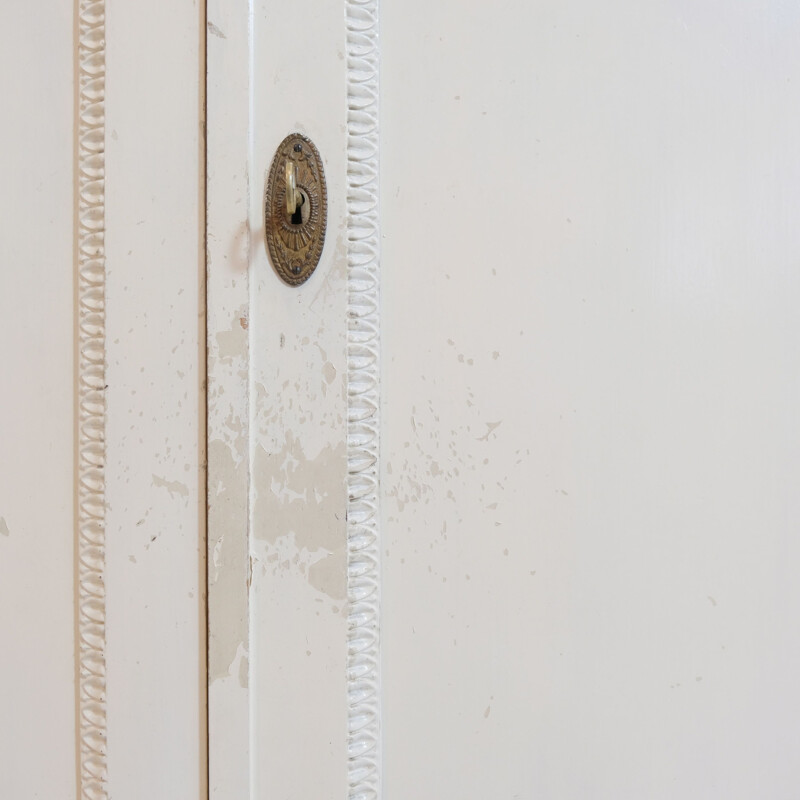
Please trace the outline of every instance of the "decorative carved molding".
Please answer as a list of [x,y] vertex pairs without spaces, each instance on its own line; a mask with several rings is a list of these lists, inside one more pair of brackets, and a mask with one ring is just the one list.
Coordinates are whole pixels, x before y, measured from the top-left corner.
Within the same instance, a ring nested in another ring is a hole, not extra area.
[[348,697],[349,719],[348,763],[349,800],[376,800],[380,796],[379,577],[379,261],[378,158],[378,0],[346,0],[348,109],[347,187],[348,235],[348,557],[348,595],[350,606],[348,634]]
[[105,310],[105,261],[104,246],[105,224],[104,189],[105,148],[105,5],[103,0],[79,0],[77,189],[78,219],[78,464],[77,572],[78,588],[77,634],[78,638],[78,744],[80,797],[84,800],[103,800],[107,799],[105,656]]

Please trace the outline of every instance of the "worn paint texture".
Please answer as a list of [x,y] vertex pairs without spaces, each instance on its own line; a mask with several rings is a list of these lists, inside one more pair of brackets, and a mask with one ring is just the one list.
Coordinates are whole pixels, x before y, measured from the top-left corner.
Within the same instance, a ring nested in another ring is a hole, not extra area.
[[335,447],[328,445],[314,458],[307,458],[299,441],[292,432],[287,432],[286,443],[280,451],[270,454],[260,445],[256,446],[253,467],[255,488],[253,536],[267,542],[266,561],[280,569],[298,569],[315,589],[340,602],[344,599],[346,590],[343,563],[345,544],[342,535],[343,509],[345,505],[345,444],[341,440]]
[[236,657],[247,641],[248,623],[246,608],[241,602],[242,589],[241,581],[247,574],[247,551],[236,531],[247,530],[247,506],[240,501],[247,496],[247,461],[235,459],[230,447],[223,440],[210,441],[208,454],[212,480],[209,486],[209,497],[214,499],[209,505],[209,530],[214,532],[209,542],[208,580],[216,602],[209,608],[209,681],[215,681],[229,676],[235,668]]
[[411,1],[381,3],[382,343],[383,618],[382,628],[385,797],[586,799],[684,797],[724,800],[791,796],[798,784],[798,661],[800,466],[798,355],[800,171],[800,14],[777,1],[741,0],[728,15],[704,3],[566,2],[485,4]]
[[[222,7],[209,13],[209,57],[231,80],[211,83],[209,104],[221,112],[216,129],[210,113],[209,157],[209,570],[211,797],[218,800],[247,795],[345,796],[347,721],[346,693],[347,585],[347,360],[347,243],[345,223],[345,65],[337,54],[344,51],[345,28],[340,10],[333,6],[309,18],[295,7],[271,3],[255,7],[249,36],[246,23],[250,15],[244,3],[241,16]],[[284,285],[269,262],[264,240],[263,191],[275,147],[293,130],[308,134],[321,152],[328,185],[328,227],[320,264],[306,284],[296,288]],[[298,28],[326,45],[315,48],[315,67],[303,63],[289,71],[281,65],[296,62],[293,43],[281,31]],[[236,143],[230,138],[232,113],[237,113],[243,135]],[[247,86],[249,90],[229,94],[226,86]],[[314,770],[308,770],[308,753],[314,753]]]
[[249,609],[250,567],[249,552],[249,366],[250,254],[256,238],[247,220],[251,173],[248,157],[250,88],[249,62],[236,56],[249,52],[248,22],[250,10],[246,1],[209,4],[207,11],[207,184],[206,189],[207,263],[208,490],[208,536],[207,549],[209,650],[208,657],[209,799],[216,800],[250,796],[250,630]]

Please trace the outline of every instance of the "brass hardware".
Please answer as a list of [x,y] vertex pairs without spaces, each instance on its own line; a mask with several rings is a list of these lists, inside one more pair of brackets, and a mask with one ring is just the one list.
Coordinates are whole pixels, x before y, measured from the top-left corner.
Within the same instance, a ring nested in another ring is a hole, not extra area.
[[283,281],[292,286],[297,286],[305,282],[316,268],[323,249],[327,216],[326,186],[322,161],[316,148],[309,138],[299,133],[293,133],[286,137],[279,146],[273,159],[267,182],[264,207],[266,243],[273,266]]
[[301,193],[297,191],[296,185],[297,175],[297,167],[296,162],[290,160],[286,162],[285,166],[286,188],[286,204],[287,214],[291,216],[297,213],[297,209],[303,202],[303,198]]

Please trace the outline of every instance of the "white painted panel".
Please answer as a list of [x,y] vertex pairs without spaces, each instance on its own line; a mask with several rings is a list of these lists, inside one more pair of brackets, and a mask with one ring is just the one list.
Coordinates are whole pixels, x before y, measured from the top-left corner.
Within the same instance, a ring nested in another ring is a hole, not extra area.
[[[347,791],[346,599],[347,425],[346,376],[346,137],[345,30],[343,6],[269,1],[253,4],[248,22],[242,3],[218,2],[209,7],[209,178],[208,189],[209,257],[209,392],[210,796],[280,797],[345,796]],[[267,174],[277,146],[293,130],[309,135],[320,151],[328,186],[328,219],[325,245],[317,272],[300,288],[285,287],[270,265],[264,242],[263,198]]]
[[[346,236],[345,227],[346,177],[345,28],[341,4],[256,2],[253,13],[252,138],[250,201],[251,258],[250,353],[251,494],[251,669],[253,752],[253,797],[346,796],[346,706],[345,673],[347,615],[346,592]],[[328,189],[327,235],[320,264],[308,282],[298,288],[283,285],[270,265],[264,244],[263,197],[266,176],[278,144],[291,131],[301,131],[315,142],[323,161]],[[298,36],[314,45],[299,45]]]
[[[6,6],[0,36],[0,104],[4,122],[0,139],[0,423],[0,727],[0,796],[12,798],[75,798],[74,541],[74,312],[75,308],[73,178],[74,37],[72,5],[51,1]],[[47,768],[41,767],[46,752]]]
[[783,3],[569,2],[471,4],[386,1],[382,4],[383,372],[384,619],[383,623],[385,798],[700,799],[794,798],[800,781],[800,720],[797,563],[800,462],[798,408],[800,200],[800,14]]
[[203,52],[203,11],[190,2],[163,8],[116,8],[105,29],[103,2],[73,5],[33,3],[9,10],[0,38],[3,83],[0,98],[7,120],[2,137],[2,274],[0,278],[0,343],[4,373],[0,425],[0,634],[3,644],[0,660],[0,797],[199,797],[205,793],[205,724],[203,392],[203,154],[201,137]]
[[203,92],[204,10],[190,0],[173,3],[110,4],[107,9],[106,192],[106,403],[106,524],[108,791],[115,800],[197,798],[205,794],[205,555],[204,407],[201,384],[204,376],[204,251],[202,104]]

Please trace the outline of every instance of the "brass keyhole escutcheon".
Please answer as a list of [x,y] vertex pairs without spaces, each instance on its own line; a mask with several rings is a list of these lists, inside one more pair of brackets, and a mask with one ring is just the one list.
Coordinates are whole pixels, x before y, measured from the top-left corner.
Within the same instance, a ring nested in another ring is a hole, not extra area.
[[327,217],[327,200],[324,170],[318,150],[309,138],[299,133],[292,133],[283,140],[277,149],[269,171],[264,204],[266,244],[272,264],[281,279],[289,285],[297,286],[308,280],[318,264],[323,250]]

